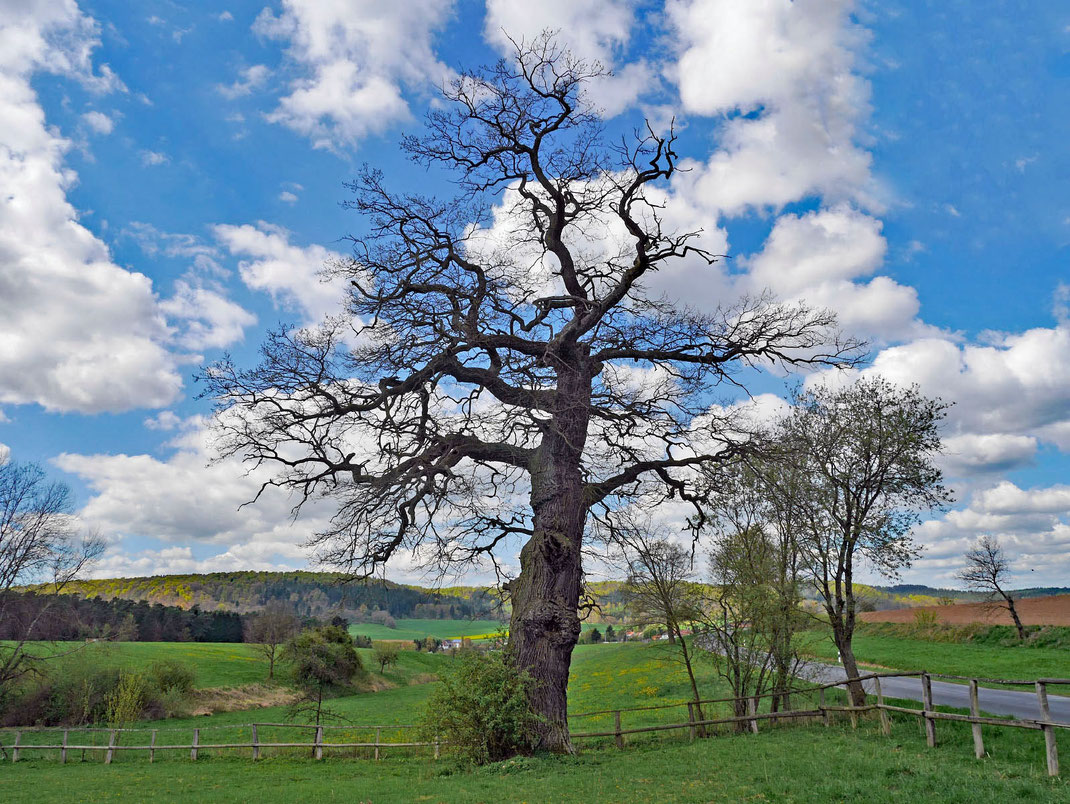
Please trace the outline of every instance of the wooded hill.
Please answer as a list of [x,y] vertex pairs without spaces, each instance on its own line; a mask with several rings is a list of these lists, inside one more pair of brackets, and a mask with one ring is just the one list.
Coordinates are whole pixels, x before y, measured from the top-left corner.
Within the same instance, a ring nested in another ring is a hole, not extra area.
[[242,571],[234,572],[73,581],[63,592],[85,598],[120,599],[160,604],[190,609],[197,605],[202,611],[225,610],[246,613],[260,610],[272,602],[284,602],[300,616],[324,619],[341,616],[353,622],[369,621],[375,612],[384,612],[395,618],[452,619],[487,619],[496,616],[497,593],[491,589],[458,586],[434,590],[379,580],[345,583],[345,576],[339,573]]
[[[494,619],[500,616],[498,591],[490,587],[458,586],[432,589],[380,580],[346,583],[343,574],[301,571],[287,572],[241,572],[158,576],[81,581],[70,584],[64,592],[86,598],[122,599],[206,611],[254,612],[277,600],[288,604],[300,616],[327,619],[338,615],[357,623],[371,621],[377,611],[395,618],[450,619]],[[980,594],[916,585],[901,585],[886,587],[856,585],[863,610],[878,610],[937,605],[948,600],[967,602],[981,599]],[[586,590],[597,606],[588,614],[588,622],[617,624],[628,620],[620,581],[588,582]],[[1037,588],[1019,590],[1015,594],[1022,597],[1068,593],[1068,588]]]

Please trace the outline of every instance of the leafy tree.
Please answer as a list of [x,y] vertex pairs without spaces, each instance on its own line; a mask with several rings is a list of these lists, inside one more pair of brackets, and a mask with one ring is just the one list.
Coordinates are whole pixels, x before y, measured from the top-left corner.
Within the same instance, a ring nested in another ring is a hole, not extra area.
[[[796,634],[806,626],[806,616],[801,606],[803,588],[800,519],[793,506],[784,504],[784,496],[796,486],[798,469],[789,461],[770,461],[767,454],[753,454],[716,472],[707,500],[712,516],[711,525],[718,535],[709,557],[715,619],[707,622],[709,636],[725,675],[738,697],[761,694],[767,687],[773,689],[773,711],[788,704],[788,693],[800,665]],[[771,493],[770,486],[781,489],[785,494]]]
[[958,577],[970,590],[985,593],[990,599],[999,598],[1003,600],[994,604],[1002,608],[1006,608],[1012,618],[1020,640],[1025,640],[1025,630],[1015,606],[1013,597],[1006,588],[1011,576],[1010,563],[997,538],[986,534],[979,539],[977,544],[966,553],[966,566],[958,573]]
[[[257,650],[269,663],[269,680],[273,680],[275,664],[285,644],[297,634],[301,626],[301,621],[290,608],[280,602],[275,602],[270,604],[251,621],[247,629],[247,641],[255,644]],[[342,630],[346,630],[339,626],[330,626]]]
[[743,450],[746,441],[731,414],[710,409],[711,390],[722,383],[741,384],[740,372],[758,363],[836,365],[855,347],[835,340],[833,314],[755,296],[707,313],[679,306],[649,290],[651,276],[690,261],[715,262],[694,231],[672,231],[661,213],[669,182],[677,171],[676,134],[648,128],[627,142],[611,141],[583,89],[603,71],[569,55],[545,34],[489,68],[461,73],[445,90],[445,103],[429,112],[425,136],[405,138],[401,146],[415,162],[451,170],[460,194],[453,201],[391,192],[375,170],[365,170],[351,186],[369,234],[354,239],[354,256],[327,268],[348,289],[348,315],[314,328],[283,328],[268,337],[258,367],[243,369],[226,359],[203,372],[208,392],[217,399],[221,452],[277,470],[267,484],[291,489],[299,502],[328,495],[338,503],[332,525],[311,539],[321,559],[357,576],[371,575],[400,551],[423,545],[430,564],[443,570],[493,558],[495,549],[521,538],[520,575],[509,582],[511,658],[540,683],[530,689],[544,749],[569,752],[566,693],[571,653],[578,637],[583,545],[589,514],[610,522],[614,512],[638,503],[648,508],[669,500],[701,504],[694,492],[695,469]]
[[605,642],[614,642],[616,639],[616,633],[612,625],[608,624],[606,628],[605,635]]
[[[711,551],[709,560],[712,606],[705,622],[705,641],[712,650],[718,670],[732,688],[735,699],[735,716],[741,717],[747,714],[747,697],[757,698],[771,689],[781,691],[774,701],[778,705],[783,697],[786,707],[787,691],[798,665],[798,657],[794,637],[802,625],[799,609],[786,611],[777,582],[780,563],[780,543],[769,535],[762,525],[751,525],[746,529],[724,534]],[[742,731],[746,724],[739,722],[736,727]]]
[[391,645],[380,643],[375,646],[374,655],[374,661],[380,666],[380,673],[385,672],[386,665],[394,665],[398,662],[399,653],[398,649]]
[[[793,470],[772,478],[766,487],[777,497],[777,505],[790,510],[799,524],[801,553],[806,571],[816,585],[848,678],[859,676],[852,646],[858,608],[854,580],[857,560],[864,560],[876,571],[891,578],[910,565],[920,550],[909,534],[922,512],[945,506],[952,498],[934,461],[941,448],[939,428],[949,405],[923,396],[916,387],[900,388],[877,376],[841,388],[821,387],[797,394],[793,410],[775,436]],[[860,682],[850,684],[851,696],[856,705],[864,704],[864,691]]]
[[323,718],[335,716],[323,706],[324,699],[331,694],[350,687],[356,677],[363,673],[363,665],[350,636],[345,629],[335,626],[325,626],[304,631],[286,644],[281,657],[291,665],[292,678],[302,694],[300,699],[292,705],[290,714],[294,719],[305,716],[319,726]]

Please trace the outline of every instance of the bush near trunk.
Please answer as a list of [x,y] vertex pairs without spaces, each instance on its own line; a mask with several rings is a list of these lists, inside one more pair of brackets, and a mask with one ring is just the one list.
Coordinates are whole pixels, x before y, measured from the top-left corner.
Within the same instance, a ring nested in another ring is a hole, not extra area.
[[422,732],[426,741],[437,739],[447,745],[445,749],[467,763],[480,764],[499,761],[520,754],[531,754],[538,741],[537,727],[540,721],[529,705],[527,694],[535,682],[526,674],[519,671],[503,651],[489,652],[463,651],[458,654],[453,667],[440,675],[441,680],[428,700],[422,720]]

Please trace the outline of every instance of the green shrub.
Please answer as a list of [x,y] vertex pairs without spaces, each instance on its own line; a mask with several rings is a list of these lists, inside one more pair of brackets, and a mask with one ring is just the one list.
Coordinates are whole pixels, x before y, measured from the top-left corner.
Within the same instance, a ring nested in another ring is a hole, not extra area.
[[913,614],[914,625],[920,629],[929,629],[934,628],[940,624],[940,620],[938,616],[935,612],[922,609],[918,609]]
[[194,689],[195,673],[191,667],[175,660],[164,660],[156,662],[150,667],[149,676],[156,688],[162,694],[174,693],[183,696],[188,696],[192,694]]
[[149,699],[148,684],[144,676],[136,672],[122,671],[115,689],[107,695],[106,712],[106,720],[111,726],[122,727],[139,719]]
[[539,720],[528,705],[527,694],[533,683],[529,676],[518,671],[501,650],[493,653],[461,652],[451,670],[441,674],[441,680],[429,698],[421,724],[421,731],[427,740],[437,739],[447,744],[446,750],[471,763],[478,764],[505,759],[518,754],[531,754],[537,740],[536,730]]

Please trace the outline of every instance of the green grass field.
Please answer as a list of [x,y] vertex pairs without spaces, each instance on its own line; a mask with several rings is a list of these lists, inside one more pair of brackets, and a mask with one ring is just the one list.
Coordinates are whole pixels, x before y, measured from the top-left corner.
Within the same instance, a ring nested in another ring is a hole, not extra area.
[[[940,722],[938,749],[928,749],[914,719],[895,719],[891,739],[881,736],[873,720],[864,720],[857,732],[841,721],[828,728],[811,725],[763,728],[757,736],[724,734],[689,744],[684,733],[663,733],[649,740],[637,735],[624,752],[605,741],[582,741],[580,756],[518,759],[474,771],[461,770],[448,759],[433,761],[425,749],[384,749],[384,761],[334,756],[319,764],[307,758],[271,756],[255,765],[247,756],[205,751],[194,765],[185,751],[158,758],[151,766],[143,756],[121,754],[106,768],[97,753],[84,763],[79,756],[65,766],[25,754],[18,764],[0,764],[0,801],[139,801],[154,796],[170,802],[213,802],[322,800],[464,802],[520,801],[537,802],[875,801],[900,802],[1070,802],[1070,783],[1045,776],[1040,734],[985,728],[989,759],[973,760],[968,726]],[[684,672],[659,645],[583,645],[576,650],[570,686],[570,707],[573,712],[667,702],[686,697]],[[332,700],[331,706],[355,723],[382,725],[412,722],[432,688],[426,683]],[[279,721],[285,711],[274,708],[146,724],[160,728],[161,742],[188,742],[193,727],[201,728],[201,743],[243,739],[238,723]],[[646,713],[626,713],[625,727],[679,718],[657,709]],[[438,670],[452,658],[408,652],[424,673]],[[708,665],[699,666],[704,696],[724,691]],[[351,726],[345,737],[371,740],[370,731]],[[297,738],[297,730],[270,731],[269,739]],[[587,730],[593,719],[577,719],[572,729]],[[397,672],[416,678],[417,666],[407,666]],[[401,739],[401,733],[383,730],[383,739]],[[1060,734],[1060,748],[1070,752],[1070,741]]]
[[498,620],[446,620],[424,619],[397,619],[397,628],[392,628],[372,623],[358,623],[350,626],[350,633],[354,635],[365,635],[374,640],[407,640],[420,639],[430,636],[440,639],[460,638],[468,636],[496,633],[506,627]]
[[[401,640],[420,639],[430,636],[440,639],[454,639],[466,637],[485,637],[498,634],[508,629],[508,623],[495,620],[446,620],[424,619],[396,619],[397,628],[392,629],[382,625],[367,623],[352,624],[349,632],[354,635],[364,635],[374,640]],[[600,624],[582,623],[582,630],[587,631],[597,627],[600,631],[605,631],[605,625]]]
[[[1070,651],[1057,648],[1012,647],[965,643],[939,642],[857,633],[853,640],[856,657],[859,662],[869,666],[909,671],[923,670],[934,673],[988,678],[1033,680],[1039,678],[1070,677]],[[814,632],[807,632],[806,649],[819,658],[835,661],[837,653],[830,637]]]
[[[1070,782],[1045,777],[1042,736],[1034,732],[984,728],[990,758],[973,760],[968,725],[939,722],[937,749],[927,749],[916,719],[896,718],[891,739],[881,736],[873,720],[864,720],[856,732],[840,721],[827,728],[811,725],[763,726],[759,735],[734,735],[726,728],[716,736],[688,744],[685,730],[633,735],[622,753],[607,739],[577,741],[581,756],[525,758],[473,771],[459,769],[450,759],[432,760],[427,749],[383,749],[384,761],[374,762],[366,749],[348,749],[349,756],[331,756],[317,764],[297,750],[277,750],[258,763],[229,751],[203,750],[195,765],[186,751],[158,755],[154,765],[136,753],[119,753],[113,765],[104,767],[99,751],[76,757],[66,766],[24,752],[19,764],[0,763],[0,801],[138,801],[154,796],[170,802],[323,800],[467,802],[490,801],[777,801],[1002,802],[1007,801],[1070,802]],[[689,693],[685,671],[665,644],[626,644],[577,646],[569,686],[573,732],[610,729],[613,715],[577,716],[584,712],[686,701]],[[433,686],[424,682],[454,659],[406,650],[383,677],[395,688],[332,699],[328,706],[346,720],[346,730],[327,739],[372,740],[377,725],[385,742],[411,740],[411,733],[386,727],[415,722]],[[197,679],[247,678],[249,664],[263,672],[261,664],[243,654],[245,646],[135,643],[100,656],[130,666],[174,655],[180,650],[204,672]],[[200,743],[249,741],[248,723],[284,722],[285,706],[139,724],[160,730],[160,743],[190,743],[193,728],[200,728]],[[624,713],[624,728],[686,721],[685,707]],[[696,665],[703,697],[720,697],[728,692],[709,659]],[[290,726],[261,732],[261,740],[308,740],[308,733]],[[42,743],[54,735],[24,732],[22,744]],[[106,732],[82,733],[76,738],[104,745]],[[725,705],[707,706],[706,717],[730,714]],[[1059,733],[1063,756],[1070,756],[1070,734]],[[228,662],[243,669],[224,671]],[[361,651],[370,667],[370,651]],[[1,738],[10,746],[10,731]]]

